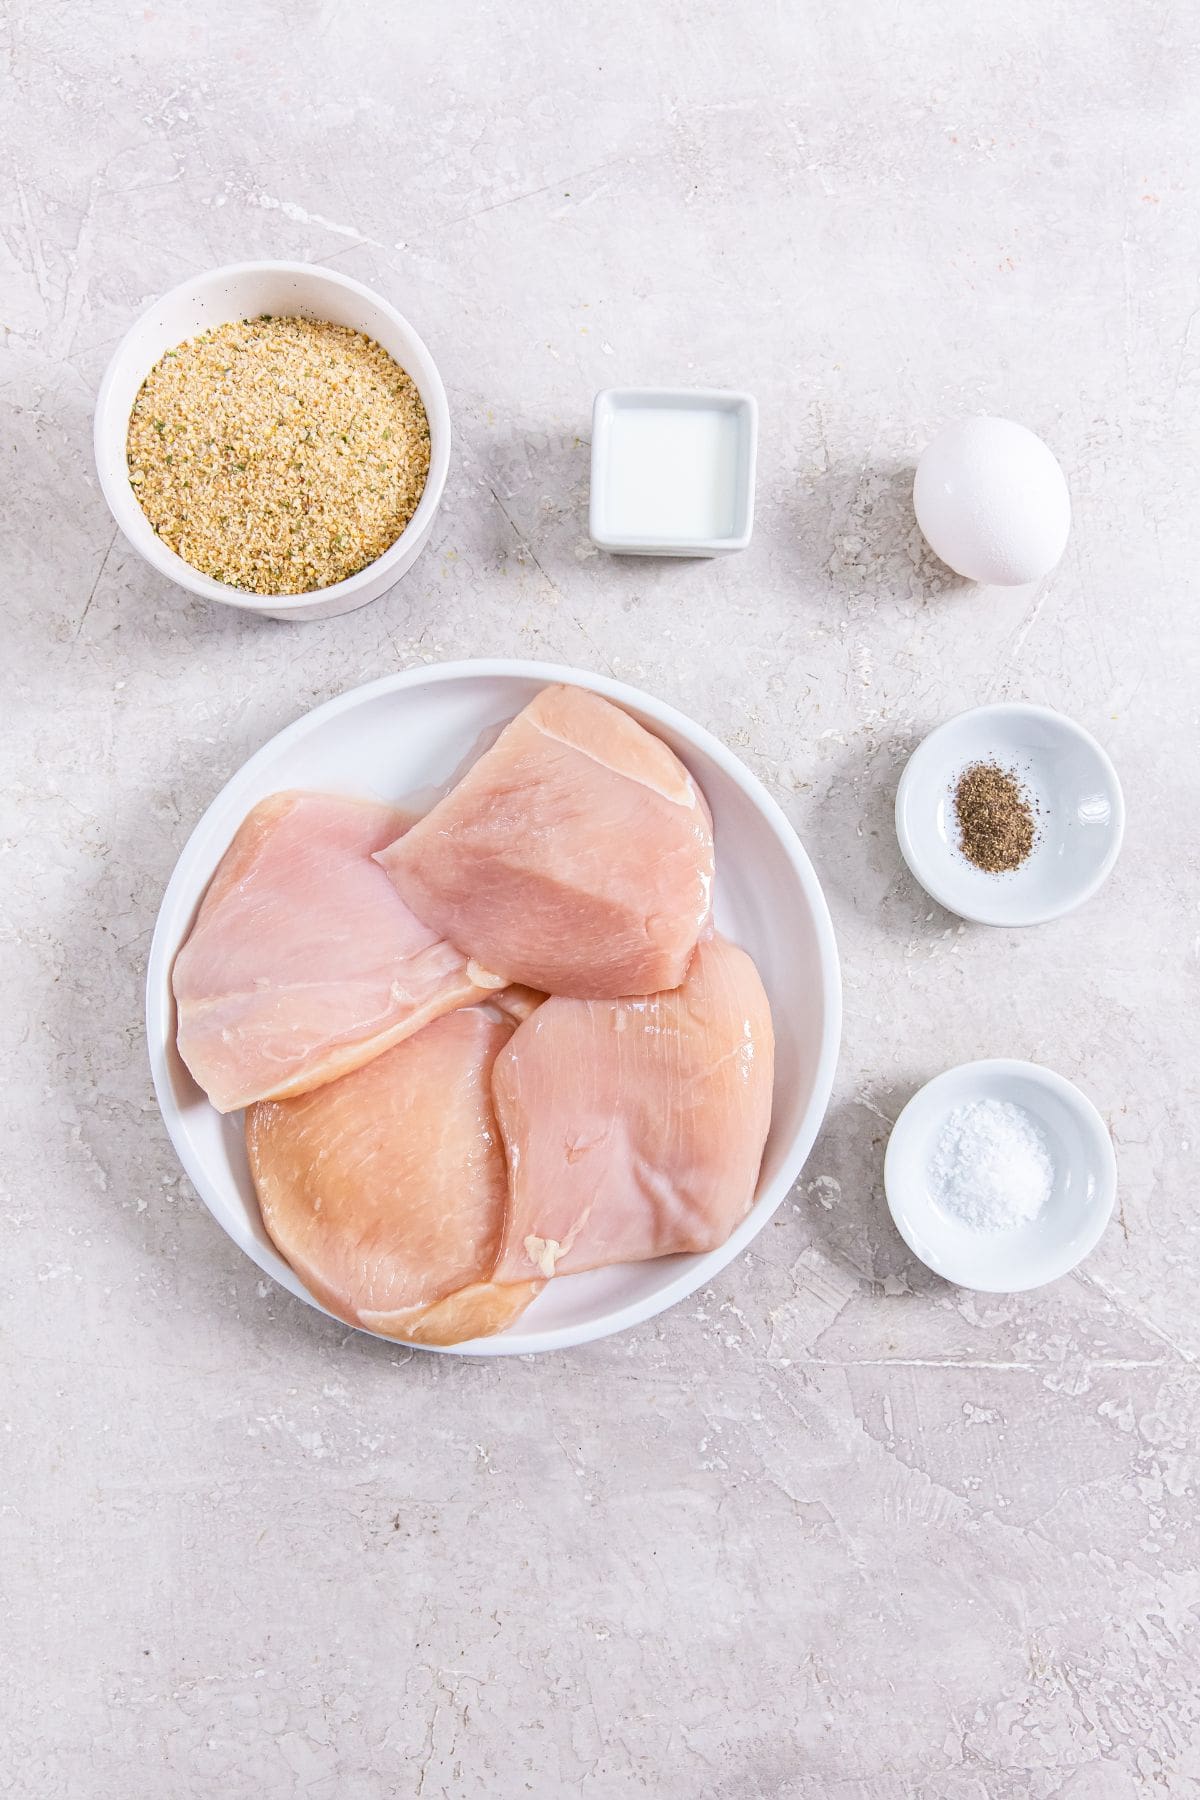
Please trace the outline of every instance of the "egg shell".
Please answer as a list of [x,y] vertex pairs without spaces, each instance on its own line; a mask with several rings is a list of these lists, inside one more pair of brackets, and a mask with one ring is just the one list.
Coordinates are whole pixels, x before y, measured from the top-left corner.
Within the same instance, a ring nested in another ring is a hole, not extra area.
[[1048,575],[1062,557],[1070,529],[1070,499],[1063,471],[1050,449],[1036,434],[1014,421],[977,415],[948,426],[933,439],[919,459],[914,484],[914,507],[921,532],[940,559],[966,579],[993,585],[1023,585]]

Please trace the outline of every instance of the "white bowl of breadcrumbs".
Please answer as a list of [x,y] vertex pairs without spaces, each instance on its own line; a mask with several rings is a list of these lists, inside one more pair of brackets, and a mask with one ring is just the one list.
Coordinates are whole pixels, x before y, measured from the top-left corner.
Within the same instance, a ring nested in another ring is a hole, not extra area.
[[429,538],[450,463],[450,422],[444,387],[426,346],[408,322],[380,296],[348,277],[314,265],[260,261],[218,269],[180,285],[150,307],[131,327],[112,358],[100,388],[95,415],[95,452],[101,488],[122,533],[148,563],[179,586],[204,598],[276,619],[322,619],[344,614],[380,596],[408,570]]

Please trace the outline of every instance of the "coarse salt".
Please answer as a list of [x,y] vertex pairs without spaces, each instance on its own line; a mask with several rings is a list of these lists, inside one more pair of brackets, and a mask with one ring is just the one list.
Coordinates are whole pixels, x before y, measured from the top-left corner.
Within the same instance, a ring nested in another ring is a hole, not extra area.
[[958,1106],[950,1113],[938,1137],[929,1170],[934,1201],[961,1222],[980,1232],[1005,1231],[1036,1218],[1050,1197],[1054,1182],[1054,1164],[1044,1133],[1026,1110],[1011,1102],[987,1099]]

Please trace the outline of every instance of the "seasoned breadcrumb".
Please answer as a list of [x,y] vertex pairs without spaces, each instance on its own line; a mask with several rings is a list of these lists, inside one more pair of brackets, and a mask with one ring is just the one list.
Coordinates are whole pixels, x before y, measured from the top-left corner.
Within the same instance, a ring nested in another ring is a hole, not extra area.
[[161,539],[190,565],[224,583],[258,594],[281,595],[323,589],[363,569],[396,541],[413,516],[426,483],[430,456],[429,420],[414,382],[378,343],[351,328],[295,316],[265,317],[220,326],[167,352],[145,380],[132,408],[127,443],[130,482],[148,519]]

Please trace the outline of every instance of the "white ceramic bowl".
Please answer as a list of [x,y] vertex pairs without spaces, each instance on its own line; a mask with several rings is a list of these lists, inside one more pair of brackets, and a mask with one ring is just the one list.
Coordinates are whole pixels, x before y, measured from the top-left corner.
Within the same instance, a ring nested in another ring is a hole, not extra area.
[[[1032,1063],[1001,1059],[972,1062],[947,1071],[921,1088],[902,1111],[892,1131],[885,1158],[885,1191],[893,1219],[908,1248],[932,1270],[957,1286],[988,1292],[1015,1292],[1037,1287],[1068,1273],[1096,1246],[1111,1216],[1116,1192],[1116,1162],[1109,1134],[1096,1108],[1077,1088],[1056,1073]],[[946,1213],[934,1200],[928,1171],[942,1126],[955,1107],[988,1098],[1023,1106],[1040,1127],[1047,1141],[1055,1167],[1055,1182],[1049,1199],[1037,1218],[1012,1230],[983,1234]]]
[[147,981],[147,1034],[156,1093],[168,1131],[190,1179],[219,1223],[262,1270],[315,1307],[317,1303],[274,1249],[262,1226],[244,1151],[241,1115],[219,1116],[192,1080],[177,1053],[170,971],[214,869],[250,808],[270,793],[293,786],[358,793],[398,802],[446,785],[485,732],[509,720],[549,682],[572,682],[618,702],[677,752],[703,788],[713,815],[717,857],[715,911],[717,926],[754,956],[772,1005],[777,1042],[773,1117],[754,1208],[724,1245],[710,1253],[626,1265],[555,1279],[509,1332],[457,1348],[470,1355],[521,1353],[576,1345],[649,1319],[711,1279],[757,1235],[786,1196],[809,1153],[828,1104],[840,1036],[841,998],[838,958],[829,912],[813,867],[782,812],[755,777],[714,737],[669,706],[621,683],[583,672],[530,662],[476,661],[409,670],[351,691],[305,715],[259,750],[222,790],[190,836],[167,887],[152,942]]
[[[432,358],[412,326],[385,300],[353,279],[316,265],[256,261],[218,269],[186,281],[153,304],[131,327],[113,355],[100,387],[95,414],[94,445],[100,485],[119,528],[132,546],[160,573],[195,595],[269,617],[290,620],[314,620],[337,616],[363,606],[390,588],[411,566],[428,539],[444,488],[449,464],[450,420],[444,387]],[[377,341],[410,376],[419,390],[430,424],[431,456],[427,482],[416,512],[400,538],[372,564],[342,582],[308,593],[268,596],[251,594],[202,574],[169,549],[153,530],[129,482],[126,449],[129,415],[143,381],[167,349],[216,325],[262,314],[293,314],[352,327]]]
[[[992,926],[1026,926],[1045,922],[1073,910],[1097,892],[1116,862],[1124,833],[1125,811],[1121,788],[1111,761],[1096,741],[1077,724],[1047,707],[1013,703],[981,707],[956,716],[929,734],[909,759],[898,788],[895,815],[900,849],[914,877],[937,902],[965,919]],[[1014,771],[1038,807],[1038,837],[1031,855],[1018,870],[992,875],[974,866],[961,851],[952,797],[959,777],[973,763],[993,763]]]

